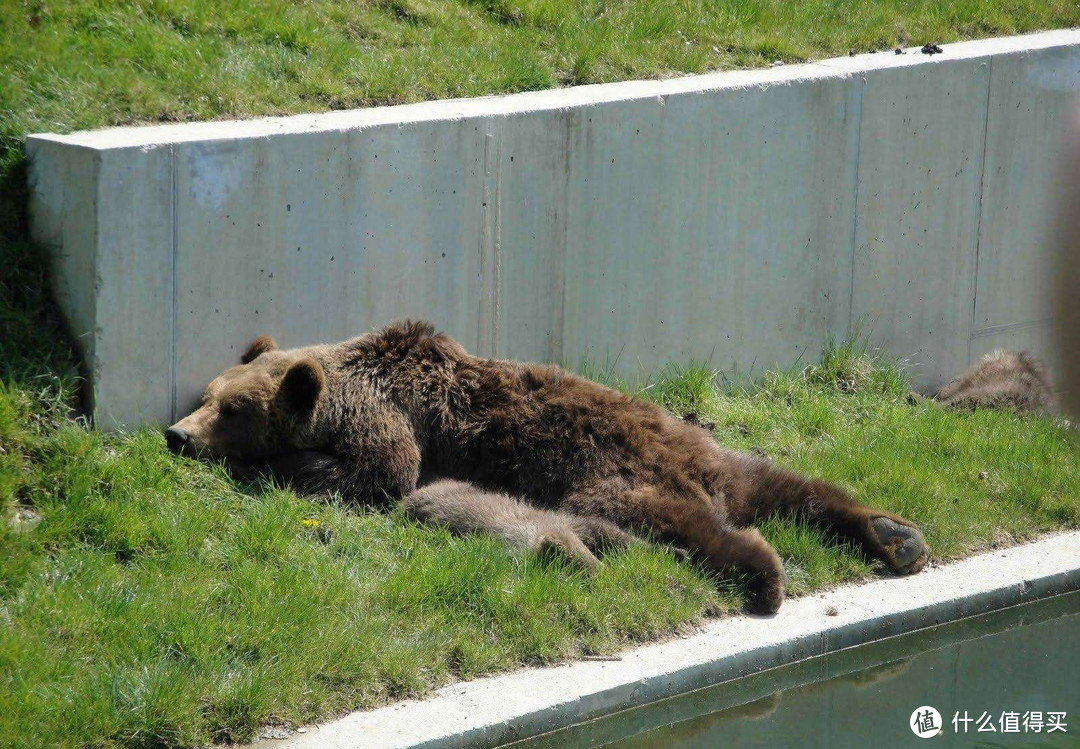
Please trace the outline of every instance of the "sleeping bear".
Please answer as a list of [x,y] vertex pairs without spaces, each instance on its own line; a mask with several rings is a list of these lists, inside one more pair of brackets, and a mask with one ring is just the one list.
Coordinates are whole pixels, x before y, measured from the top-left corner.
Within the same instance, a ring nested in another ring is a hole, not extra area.
[[[859,504],[837,486],[784,470],[764,458],[723,448],[704,429],[676,418],[659,407],[554,367],[475,357],[426,322],[405,321],[344,342],[281,351],[269,336],[256,339],[237,365],[210,382],[197,409],[166,431],[166,442],[174,452],[223,460],[242,478],[265,473],[303,493],[336,492],[348,500],[377,505],[398,502],[439,479],[465,482],[481,492],[502,493],[527,506],[605,523],[671,545],[719,575],[742,573],[749,582],[752,610],[774,613],[784,600],[784,575],[780,557],[753,526],[770,515],[797,516],[857,545],[900,575],[919,571],[928,560],[929,550],[915,524],[894,514]],[[497,515],[514,523],[514,512]]]

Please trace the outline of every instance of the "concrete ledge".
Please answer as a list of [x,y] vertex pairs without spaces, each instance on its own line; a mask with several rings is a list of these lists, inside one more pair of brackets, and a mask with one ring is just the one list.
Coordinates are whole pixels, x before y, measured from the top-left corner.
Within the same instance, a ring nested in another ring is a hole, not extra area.
[[190,408],[208,380],[234,361],[254,336],[270,332],[285,346],[346,338],[405,315],[428,317],[478,355],[574,363],[586,355],[629,376],[651,373],[670,361],[707,360],[717,368],[747,372],[814,359],[827,336],[846,337],[861,320],[873,329],[875,343],[915,365],[914,376],[924,386],[940,385],[994,345],[1025,347],[1047,356],[1046,225],[1061,137],[1080,78],[1080,30],[946,45],[943,55],[877,53],[804,65],[243,122],[197,123],[30,137],[33,236],[54,248],[58,298],[85,350],[96,422],[105,427],[169,422]]
[[496,746],[767,669],[933,625],[1080,589],[1080,532],[1070,532],[1006,550],[990,552],[906,578],[887,578],[787,602],[773,618],[741,616],[711,622],[698,635],[628,651],[613,662],[582,662],[551,668],[531,669],[441,688],[429,700],[404,702],[376,710],[356,713],[284,740],[259,742],[260,748],[424,747],[428,749]]

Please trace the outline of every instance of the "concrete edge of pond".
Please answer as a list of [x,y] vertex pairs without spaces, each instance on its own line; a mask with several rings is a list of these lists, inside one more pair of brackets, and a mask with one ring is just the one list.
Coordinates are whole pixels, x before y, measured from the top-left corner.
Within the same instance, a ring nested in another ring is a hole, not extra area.
[[909,578],[888,577],[787,601],[775,617],[736,616],[708,622],[697,634],[624,651],[617,660],[576,662],[565,665],[530,669],[444,686],[427,699],[406,701],[375,710],[357,712],[279,740],[265,740],[254,745],[266,749],[271,747],[341,749],[348,747],[423,747],[427,749],[497,746],[766,669],[953,620],[1080,589],[1080,531],[1052,535],[1024,545],[983,553],[957,562],[935,566]]

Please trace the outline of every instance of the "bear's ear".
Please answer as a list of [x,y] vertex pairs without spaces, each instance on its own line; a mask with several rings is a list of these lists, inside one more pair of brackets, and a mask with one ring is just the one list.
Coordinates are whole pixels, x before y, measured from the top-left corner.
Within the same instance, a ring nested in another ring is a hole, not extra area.
[[261,335],[253,341],[246,352],[242,355],[241,360],[242,364],[248,364],[262,354],[277,349],[278,345],[272,337],[265,335]]
[[283,379],[280,391],[288,408],[299,413],[307,413],[313,409],[325,384],[325,376],[321,364],[313,358],[307,356],[297,361],[290,366]]

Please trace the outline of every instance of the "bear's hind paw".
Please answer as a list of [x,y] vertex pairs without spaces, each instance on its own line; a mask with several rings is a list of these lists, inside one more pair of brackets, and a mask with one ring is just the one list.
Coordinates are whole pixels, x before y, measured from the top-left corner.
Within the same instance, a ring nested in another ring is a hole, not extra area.
[[896,574],[911,574],[920,571],[929,559],[929,550],[921,533],[916,527],[904,524],[883,516],[871,520],[871,527],[882,550],[880,557]]

